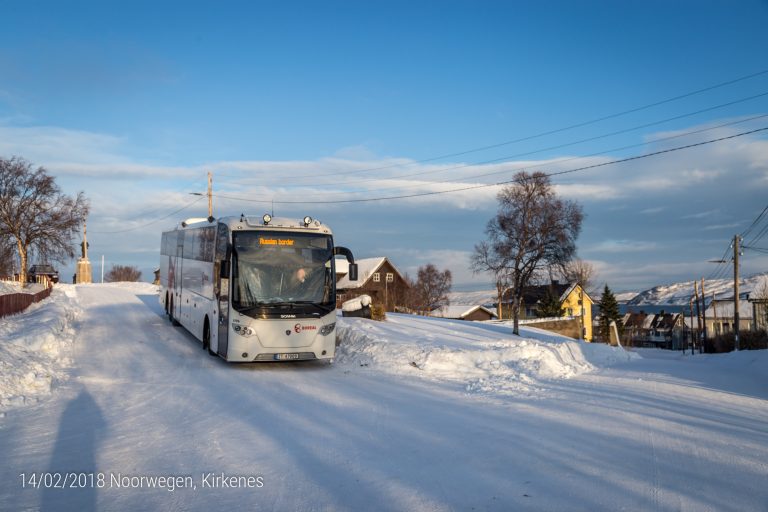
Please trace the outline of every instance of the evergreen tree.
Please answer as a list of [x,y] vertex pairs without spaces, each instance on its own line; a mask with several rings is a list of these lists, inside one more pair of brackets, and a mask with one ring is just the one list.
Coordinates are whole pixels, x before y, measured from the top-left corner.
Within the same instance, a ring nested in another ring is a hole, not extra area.
[[544,297],[540,301],[539,306],[536,311],[536,316],[539,318],[545,318],[562,317],[565,309],[563,308],[559,298],[551,287],[549,287]]
[[599,333],[602,339],[607,343],[610,339],[610,332],[609,327],[611,321],[615,321],[617,325],[617,329],[621,333],[623,327],[620,313],[618,303],[614,295],[606,283],[599,305],[601,317],[599,327]]

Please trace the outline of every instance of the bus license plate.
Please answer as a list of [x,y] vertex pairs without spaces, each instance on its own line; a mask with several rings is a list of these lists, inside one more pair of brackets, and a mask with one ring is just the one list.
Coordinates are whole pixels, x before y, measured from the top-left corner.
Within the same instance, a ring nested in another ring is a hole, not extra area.
[[286,353],[284,354],[276,354],[275,357],[276,360],[298,360],[300,356],[298,353]]

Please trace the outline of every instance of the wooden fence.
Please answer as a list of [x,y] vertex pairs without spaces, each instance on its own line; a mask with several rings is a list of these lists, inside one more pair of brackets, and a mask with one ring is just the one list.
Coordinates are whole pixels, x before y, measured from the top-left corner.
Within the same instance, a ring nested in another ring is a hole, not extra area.
[[24,310],[30,305],[46,298],[51,294],[52,287],[49,287],[35,294],[21,293],[17,293],[0,295],[0,317],[18,313]]

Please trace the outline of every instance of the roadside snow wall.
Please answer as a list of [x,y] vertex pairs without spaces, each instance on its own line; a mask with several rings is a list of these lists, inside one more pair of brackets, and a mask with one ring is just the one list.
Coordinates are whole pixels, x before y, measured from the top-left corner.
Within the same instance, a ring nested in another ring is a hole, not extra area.
[[521,328],[522,337],[514,336],[508,326],[476,322],[466,322],[399,315],[391,315],[386,322],[373,322],[361,319],[343,318],[337,324],[340,345],[337,350],[336,359],[338,363],[370,368],[390,373],[411,375],[436,380],[460,383],[469,393],[492,393],[534,395],[538,392],[542,381],[567,379],[593,370],[597,367],[630,360],[638,356],[618,348],[581,342],[533,327]]
[[57,284],[49,299],[33,305],[22,313],[3,318],[0,324],[0,411],[22,406],[36,404],[40,398],[49,395],[56,382],[67,378],[64,368],[71,364],[70,353],[74,338],[73,322],[80,313],[76,303],[74,286]]

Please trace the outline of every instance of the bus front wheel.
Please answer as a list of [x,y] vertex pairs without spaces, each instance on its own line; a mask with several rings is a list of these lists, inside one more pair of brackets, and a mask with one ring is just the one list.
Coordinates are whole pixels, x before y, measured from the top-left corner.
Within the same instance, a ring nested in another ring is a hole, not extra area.
[[203,342],[203,349],[207,349],[208,353],[212,356],[217,356],[218,354],[211,349],[210,342],[210,338],[211,338],[209,321],[207,317],[206,317],[204,325]]

